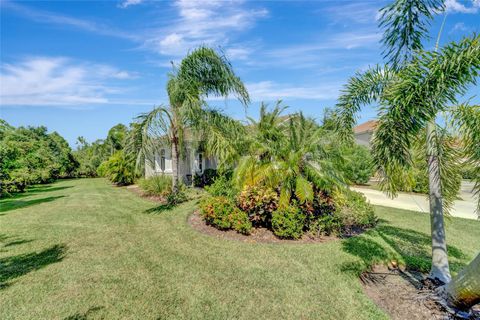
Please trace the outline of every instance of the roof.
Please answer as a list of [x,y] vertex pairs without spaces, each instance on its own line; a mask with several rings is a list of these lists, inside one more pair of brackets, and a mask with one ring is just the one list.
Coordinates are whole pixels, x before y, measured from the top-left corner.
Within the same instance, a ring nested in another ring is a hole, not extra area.
[[357,134],[365,133],[374,131],[376,126],[378,122],[377,120],[370,120],[368,121],[363,123],[353,128],[354,133]]

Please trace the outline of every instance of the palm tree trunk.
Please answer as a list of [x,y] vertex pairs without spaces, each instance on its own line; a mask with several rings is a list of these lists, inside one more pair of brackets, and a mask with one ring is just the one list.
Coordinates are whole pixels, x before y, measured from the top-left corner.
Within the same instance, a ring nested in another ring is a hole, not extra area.
[[451,282],[445,287],[446,299],[448,305],[458,309],[467,311],[476,304],[480,302],[480,253],[468,266],[461,270],[457,276],[453,278]]
[[429,183],[429,195],[430,213],[431,225],[432,247],[432,265],[429,278],[433,279],[437,279],[447,284],[451,279],[448,260],[446,238],[444,222],[442,196],[441,190],[440,173],[435,125],[435,120],[431,120],[427,125],[427,159]]
[[174,193],[178,192],[179,174],[179,159],[178,140],[175,136],[172,140],[172,173],[173,177],[172,182],[172,188]]

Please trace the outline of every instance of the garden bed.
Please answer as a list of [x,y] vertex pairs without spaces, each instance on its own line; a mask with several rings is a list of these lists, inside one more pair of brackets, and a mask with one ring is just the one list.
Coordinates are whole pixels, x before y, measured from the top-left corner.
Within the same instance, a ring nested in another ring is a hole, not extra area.
[[251,234],[249,235],[240,234],[234,230],[220,230],[206,223],[196,210],[188,217],[188,224],[194,229],[199,232],[216,238],[232,240],[250,243],[321,243],[338,240],[360,234],[364,231],[359,229],[352,233],[341,237],[333,236],[328,236],[312,237],[311,235],[305,234],[299,240],[283,239],[278,237],[270,230],[266,228],[253,228]]
[[421,320],[440,319],[445,320],[468,319],[480,319],[480,310],[474,310],[470,318],[462,318],[448,313],[444,307],[435,301],[434,287],[431,283],[422,281],[427,277],[424,273],[408,270],[401,270],[396,268],[390,269],[384,266],[374,266],[370,272],[364,272],[361,277],[362,286],[366,295],[371,299],[394,320]]

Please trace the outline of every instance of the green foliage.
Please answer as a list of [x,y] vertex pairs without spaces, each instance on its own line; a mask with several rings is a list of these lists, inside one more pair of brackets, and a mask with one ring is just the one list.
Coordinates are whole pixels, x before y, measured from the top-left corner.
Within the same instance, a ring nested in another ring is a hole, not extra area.
[[167,194],[166,199],[167,204],[171,206],[175,206],[189,200],[189,196],[187,191],[187,187],[183,184],[181,183],[177,185],[176,193],[173,189],[172,191]]
[[200,212],[202,216],[207,223],[216,227],[221,230],[234,229],[240,233],[249,234],[251,230],[252,226],[247,214],[239,209],[231,199],[221,196],[215,197],[205,197],[200,203]]
[[237,198],[237,202],[240,209],[248,214],[249,218],[255,226],[269,226],[270,224],[272,212],[277,209],[279,201],[279,195],[272,189],[267,187],[257,186],[245,186]]
[[159,175],[151,177],[139,179],[137,183],[146,195],[157,196],[161,196],[163,197],[171,193],[172,187],[172,180],[171,176],[163,175]]
[[293,199],[302,202],[311,201],[315,188],[328,190],[344,186],[344,178],[336,163],[341,160],[342,156],[338,151],[338,142],[333,134],[321,128],[311,119],[305,118],[301,113],[281,116],[283,109],[280,102],[269,112],[266,105],[262,105],[260,112],[260,121],[251,120],[250,133],[245,154],[240,160],[234,174],[234,181],[239,189],[249,186],[265,186],[279,191],[279,202],[286,207]]
[[275,234],[276,235],[281,238],[298,239],[302,237],[306,218],[304,213],[302,213],[298,206],[292,205],[287,206],[279,208],[273,212],[272,217],[272,229]]
[[[132,130],[129,130],[124,124],[117,124],[109,130],[106,140],[99,139],[89,144],[83,137],[78,137],[77,142],[77,150],[73,153],[79,164],[79,166],[74,174],[78,177],[95,177],[98,175],[102,176],[98,170],[101,164],[109,159],[115,152],[123,150],[125,154],[128,154],[128,157],[132,157],[132,153],[131,148],[127,148],[127,143],[132,139]],[[100,172],[102,172],[103,168],[100,168]]]
[[373,206],[368,203],[364,195],[358,192],[348,190],[341,192],[334,192],[333,197],[336,208],[334,215],[340,219],[341,227],[343,232],[350,232],[358,227],[363,228],[367,228],[375,225],[377,222]]
[[211,185],[214,181],[218,175],[217,170],[208,168],[210,169],[205,169],[202,174],[195,174],[194,179],[194,186],[197,187],[203,187]]
[[205,187],[205,190],[212,196],[224,196],[233,199],[237,196],[238,192],[238,191],[232,180],[232,179],[225,175],[220,175],[214,180],[213,184],[210,185]]
[[428,37],[428,27],[436,12],[440,12],[444,10],[444,5],[443,0],[411,0],[407,1],[403,0],[401,1],[395,1],[380,10],[380,21],[379,25],[384,31],[383,37],[381,41],[384,46],[384,55],[396,70],[412,59],[413,52],[423,49],[422,40]]
[[101,164],[98,169],[98,174],[107,178],[113,183],[119,185],[128,185],[133,183],[135,179],[135,170],[133,161],[126,156],[123,151],[117,151],[106,161]]
[[366,147],[355,144],[349,144],[342,147],[341,152],[344,157],[344,161],[337,164],[343,172],[346,179],[350,182],[354,184],[366,184],[374,173],[374,168],[373,159],[370,152]]
[[59,178],[72,177],[74,170],[78,167],[78,163],[72,155],[72,151],[67,142],[57,132],[47,133],[47,128],[43,127],[24,127],[14,128],[2,120],[0,123],[0,179],[2,182],[0,186],[0,196],[15,192],[23,192],[28,185],[51,182]]

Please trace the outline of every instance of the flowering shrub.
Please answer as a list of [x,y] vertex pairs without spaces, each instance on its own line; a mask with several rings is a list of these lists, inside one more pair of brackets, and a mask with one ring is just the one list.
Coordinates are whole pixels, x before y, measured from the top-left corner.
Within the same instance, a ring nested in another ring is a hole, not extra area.
[[257,186],[246,186],[242,191],[237,198],[238,207],[248,214],[250,219],[254,225],[258,225],[269,226],[271,222],[271,214],[277,209],[279,197],[277,193],[273,189]]

